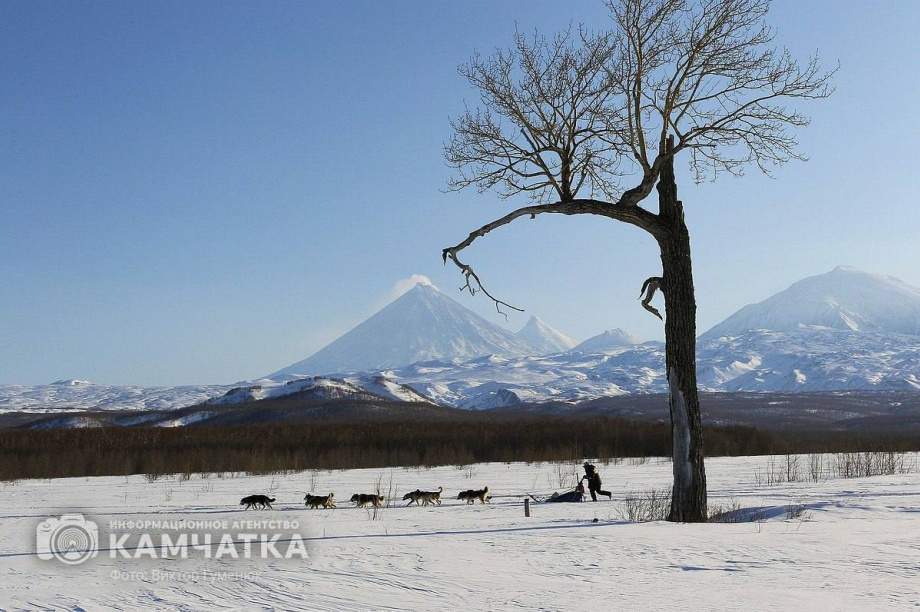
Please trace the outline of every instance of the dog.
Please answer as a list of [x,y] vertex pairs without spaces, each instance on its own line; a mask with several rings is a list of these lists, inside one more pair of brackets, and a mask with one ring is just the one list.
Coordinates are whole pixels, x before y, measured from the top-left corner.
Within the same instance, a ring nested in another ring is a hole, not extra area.
[[273,509],[271,505],[277,499],[262,495],[251,495],[241,499],[240,504],[245,506],[244,511],[252,508]]
[[429,505],[433,503],[441,506],[441,501],[440,497],[444,487],[439,487],[438,491],[418,491],[419,497],[424,505]]
[[305,506],[315,510],[321,506],[325,509],[336,508],[334,497],[334,493],[324,496],[313,495],[308,493],[304,498]]
[[366,507],[370,502],[375,508],[379,508],[384,498],[382,495],[372,494],[361,494],[357,493],[351,496],[350,501],[354,503],[356,507],[362,508]]
[[440,496],[443,490],[443,487],[439,487],[438,491],[424,491],[417,489],[408,493],[403,496],[403,500],[409,500],[407,507],[413,503],[417,505],[424,505],[426,506],[435,503],[439,506],[441,503]]
[[474,504],[477,498],[483,504],[488,503],[491,496],[489,493],[489,488],[487,485],[485,488],[478,490],[467,490],[459,493],[457,499],[460,500],[466,500],[467,504]]
[[419,500],[422,494],[422,490],[416,489],[415,491],[411,491],[405,494],[402,499],[405,501],[408,500],[409,502],[406,506],[412,505],[412,503],[419,504]]

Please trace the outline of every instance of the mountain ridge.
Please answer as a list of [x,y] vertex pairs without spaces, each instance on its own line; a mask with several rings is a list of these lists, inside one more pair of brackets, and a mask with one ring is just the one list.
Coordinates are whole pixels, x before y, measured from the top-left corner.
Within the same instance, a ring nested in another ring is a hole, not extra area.
[[920,288],[915,288],[894,277],[869,273],[847,266],[838,266],[829,272],[804,278],[762,301],[744,306],[699,337],[704,341],[723,336],[730,336],[754,329],[765,329],[784,332],[794,332],[803,327],[823,327],[857,332],[866,331],[920,335]]
[[[115,409],[153,410],[197,404],[237,390],[225,402],[280,397],[293,388],[318,393],[347,393],[356,398],[365,393],[407,402],[438,404],[473,409],[492,408],[545,401],[572,402],[599,397],[667,392],[663,342],[639,342],[622,330],[610,330],[588,339],[570,350],[539,354],[514,333],[489,323],[433,288],[413,288],[421,294],[408,297],[429,310],[428,318],[448,308],[447,322],[473,324],[476,332],[498,328],[497,340],[510,342],[500,350],[470,357],[431,357],[400,366],[370,368],[339,376],[341,383],[306,381],[314,374],[225,385],[145,388],[101,385],[73,378],[36,386],[0,385],[0,413],[21,410],[60,411],[64,410]],[[698,338],[698,379],[700,391],[777,393],[794,392],[901,391],[920,392],[920,327],[912,334],[890,330],[914,330],[914,315],[920,316],[920,290],[894,278],[839,267],[826,274],[806,278],[761,302],[743,307]],[[550,327],[534,317],[541,338]],[[285,390],[284,383],[294,379],[302,381]],[[410,310],[407,324],[418,320]],[[765,328],[764,324],[787,328],[779,330]]]

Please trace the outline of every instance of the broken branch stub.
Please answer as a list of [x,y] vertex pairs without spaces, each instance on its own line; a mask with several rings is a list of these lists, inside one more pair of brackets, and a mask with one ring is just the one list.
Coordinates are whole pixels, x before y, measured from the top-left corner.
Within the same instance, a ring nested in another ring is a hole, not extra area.
[[640,290],[640,297],[642,300],[641,304],[643,308],[654,315],[661,320],[663,320],[663,318],[658,310],[650,303],[659,289],[662,282],[662,277],[651,277],[645,280]]

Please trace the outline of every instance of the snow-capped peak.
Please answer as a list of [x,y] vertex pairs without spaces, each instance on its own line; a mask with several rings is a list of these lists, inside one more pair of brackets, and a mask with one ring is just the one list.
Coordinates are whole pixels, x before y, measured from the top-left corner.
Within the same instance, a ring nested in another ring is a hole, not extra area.
[[274,379],[285,377],[370,371],[404,366],[418,361],[435,360],[468,359],[488,354],[525,355],[532,351],[531,347],[510,331],[486,320],[449,297],[429,283],[418,283],[408,291],[347,333],[311,356],[269,376]]
[[737,336],[749,330],[759,329],[792,332],[807,326],[862,332],[868,331],[920,335],[920,289],[913,287],[894,277],[868,273],[848,266],[839,266],[827,273],[806,278],[761,302],[744,307],[701,336],[703,340],[727,336]]
[[605,331],[584,341],[573,348],[573,352],[592,353],[599,353],[641,343],[638,339],[627,332],[619,328],[609,330]]
[[62,380],[57,380],[51,383],[51,385],[62,386],[86,386],[95,384],[90,381],[81,379],[60,379]]
[[577,343],[566,335],[550,326],[538,317],[532,315],[523,328],[517,332],[516,336],[534,348],[534,354],[539,355],[563,352],[573,348]]

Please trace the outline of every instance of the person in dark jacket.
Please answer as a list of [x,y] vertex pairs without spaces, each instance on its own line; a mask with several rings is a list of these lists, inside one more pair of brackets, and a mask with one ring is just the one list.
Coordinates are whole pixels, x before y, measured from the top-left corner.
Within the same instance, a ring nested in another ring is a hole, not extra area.
[[583,466],[585,470],[585,476],[581,477],[583,481],[587,478],[589,491],[593,501],[597,502],[597,493],[613,498],[610,492],[601,489],[602,484],[601,479],[594,465],[587,462],[585,462]]

